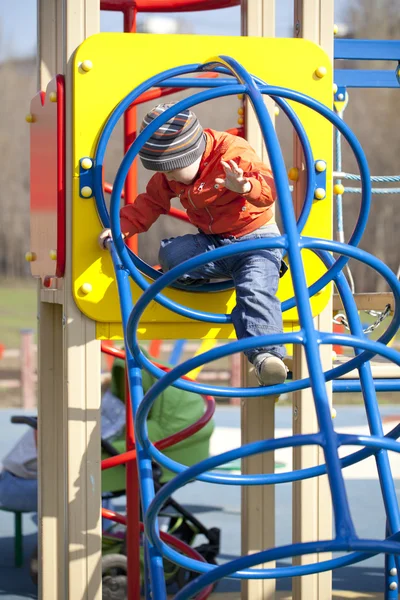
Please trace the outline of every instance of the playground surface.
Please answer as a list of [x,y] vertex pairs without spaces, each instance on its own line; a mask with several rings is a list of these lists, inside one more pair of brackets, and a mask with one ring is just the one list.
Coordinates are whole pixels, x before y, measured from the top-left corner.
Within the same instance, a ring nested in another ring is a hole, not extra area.
[[[219,526],[222,530],[222,541],[220,561],[230,560],[240,555],[240,489],[195,482],[178,491],[175,497],[191,510],[208,526]],[[383,538],[385,517],[374,461],[369,459],[344,471],[345,480],[355,525],[360,536],[371,538]],[[0,511],[0,598],[19,600],[26,598],[37,598],[37,591],[29,579],[28,558],[35,545],[37,528],[32,515],[23,515],[25,565],[22,569],[13,568],[13,520],[10,513]],[[333,572],[334,599],[355,598],[363,600],[383,600],[383,556],[377,556],[357,565],[340,569]],[[240,444],[240,411],[239,407],[216,407],[216,430],[212,439],[211,452],[216,454]],[[279,545],[291,542],[291,490],[290,483],[276,487],[276,540]],[[339,406],[335,423],[338,432],[367,433],[364,407],[360,406]],[[2,409],[0,413],[0,460],[24,431],[24,426],[10,424],[11,414],[23,414],[19,409]],[[276,436],[288,435],[291,431],[291,407],[277,405],[276,416]],[[213,597],[228,600],[240,600],[240,582],[231,580],[226,580],[220,583]],[[385,431],[390,430],[399,419],[400,411],[397,405],[386,405],[381,408]],[[284,579],[277,582],[278,600],[290,600],[291,579]],[[291,450],[287,449],[276,452],[276,462],[284,465],[283,470],[291,469]],[[400,494],[400,456],[390,457],[398,495]],[[119,500],[114,503],[117,508],[121,505]]]

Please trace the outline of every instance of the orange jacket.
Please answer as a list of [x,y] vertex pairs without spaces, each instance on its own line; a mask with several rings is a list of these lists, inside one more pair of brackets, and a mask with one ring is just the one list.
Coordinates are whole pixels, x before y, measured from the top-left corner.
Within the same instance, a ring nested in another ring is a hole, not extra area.
[[[128,237],[136,233],[147,231],[160,215],[168,213],[171,199],[175,197],[179,198],[192,224],[206,234],[233,235],[240,237],[255,230],[273,219],[272,205],[275,200],[275,187],[271,171],[262,162],[246,140],[228,133],[206,129],[206,148],[201,161],[198,174],[194,182],[188,186],[175,181],[168,181],[163,173],[157,172],[150,180],[144,193],[138,195],[134,203],[123,207],[120,212],[122,232]],[[222,185],[215,184],[215,178],[225,177],[221,161],[234,160],[250,180],[252,187],[249,193],[240,195],[227,189]]]

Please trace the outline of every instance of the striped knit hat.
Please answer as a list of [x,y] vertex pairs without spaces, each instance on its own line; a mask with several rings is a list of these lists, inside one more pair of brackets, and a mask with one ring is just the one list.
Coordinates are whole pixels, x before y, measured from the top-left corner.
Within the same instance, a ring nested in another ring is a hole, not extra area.
[[[206,144],[204,132],[195,114],[187,108],[170,119],[156,131],[142,147],[139,153],[143,166],[149,170],[166,172],[189,166],[203,154]],[[176,103],[166,103],[155,106],[145,117],[141,126],[140,132],[156,118]]]

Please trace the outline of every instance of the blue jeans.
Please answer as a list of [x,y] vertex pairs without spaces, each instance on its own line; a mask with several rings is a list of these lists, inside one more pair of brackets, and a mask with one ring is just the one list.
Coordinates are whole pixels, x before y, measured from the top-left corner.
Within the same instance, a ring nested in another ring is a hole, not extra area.
[[38,497],[38,484],[37,479],[26,479],[18,477],[7,471],[3,470],[0,474],[0,506],[14,511],[27,512],[37,512]]
[[[280,302],[276,295],[279,282],[282,252],[279,248],[259,250],[233,256],[214,262],[210,262],[181,277],[179,281],[189,286],[208,282],[212,279],[221,279],[232,278],[235,287],[237,304],[232,312],[232,320],[238,339],[282,332],[283,328]],[[217,235],[193,234],[162,240],[159,255],[159,262],[164,272],[193,257],[215,249],[244,241],[263,238],[276,237],[280,235],[279,228],[274,224],[262,227],[247,235],[237,238],[233,236],[226,238]],[[286,354],[283,346],[260,347],[244,352],[251,363],[257,363],[257,356],[267,353],[273,354],[282,359]]]

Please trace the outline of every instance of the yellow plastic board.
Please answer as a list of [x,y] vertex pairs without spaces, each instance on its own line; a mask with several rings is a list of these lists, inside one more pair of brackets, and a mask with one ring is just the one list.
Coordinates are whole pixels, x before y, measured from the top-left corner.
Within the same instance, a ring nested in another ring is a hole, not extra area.
[[[309,95],[328,106],[332,106],[332,67],[327,56],[320,47],[301,39],[276,39],[187,35],[107,34],[91,36],[77,49],[74,60],[73,119],[73,163],[74,167],[73,206],[73,294],[78,306],[83,313],[97,322],[98,338],[111,339],[121,336],[119,301],[110,256],[98,248],[97,237],[101,229],[94,198],[81,198],[79,194],[79,163],[81,158],[94,156],[99,135],[114,107],[134,88],[148,78],[162,71],[186,63],[202,63],[215,56],[227,55],[236,59],[247,69],[269,83],[294,89]],[[315,159],[324,159],[327,164],[327,194],[325,200],[315,201],[303,234],[332,239],[332,127],[327,121],[309,109],[293,104],[308,134]],[[144,315],[139,334],[143,339],[162,338],[234,338],[231,326],[218,326],[192,321],[167,310],[153,302]],[[177,301],[193,308],[223,313],[232,311],[235,301],[233,292],[202,293],[168,290],[167,295]],[[304,253],[307,280],[310,285],[326,271],[318,258],[308,251]],[[326,305],[331,291],[327,288],[311,300],[313,315],[319,314]],[[293,296],[291,277],[288,273],[281,281],[278,295],[282,301]],[[285,329],[290,331],[297,321],[297,310],[284,313]],[[142,291],[132,284],[133,301],[139,297]],[[315,73],[319,67],[326,67],[326,76],[318,77]],[[81,68],[83,61],[91,61],[91,67],[87,72]]]

